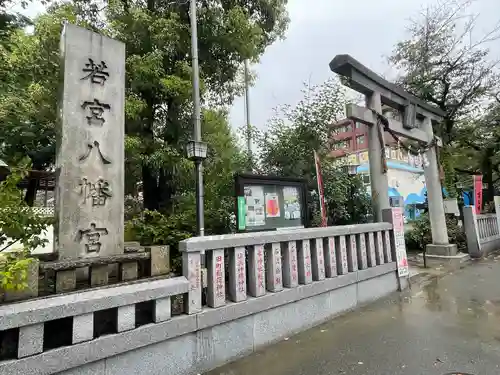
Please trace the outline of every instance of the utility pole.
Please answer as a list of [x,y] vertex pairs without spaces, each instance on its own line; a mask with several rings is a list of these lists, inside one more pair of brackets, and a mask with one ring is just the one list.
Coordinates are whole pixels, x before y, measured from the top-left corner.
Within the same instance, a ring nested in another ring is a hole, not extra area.
[[246,126],[247,148],[249,159],[251,164],[252,160],[251,139],[251,131],[250,114],[250,110],[249,87],[249,63],[248,59],[245,59],[244,64],[245,94],[245,104]]
[[201,122],[199,68],[198,57],[197,17],[196,12],[196,0],[190,0],[191,43],[192,65],[193,104],[194,104],[193,118],[194,126],[193,136],[195,152],[194,153],[194,158],[196,173],[196,203],[197,229],[200,236],[204,236],[204,198],[203,175],[203,159],[206,158],[207,145],[202,143],[201,134]]

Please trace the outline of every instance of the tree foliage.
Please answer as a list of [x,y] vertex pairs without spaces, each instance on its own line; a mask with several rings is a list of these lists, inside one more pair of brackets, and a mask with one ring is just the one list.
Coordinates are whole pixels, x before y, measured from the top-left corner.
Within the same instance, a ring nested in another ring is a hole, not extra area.
[[304,97],[294,106],[287,105],[278,109],[276,115],[271,120],[267,131],[257,135],[256,139],[260,149],[260,171],[266,174],[272,174],[285,177],[298,177],[306,179],[309,183],[309,190],[313,193],[310,198],[311,206],[310,211],[316,218],[319,214],[319,202],[317,192],[317,183],[313,151],[317,152],[322,160],[322,170],[329,225],[337,224],[358,223],[366,221],[369,210],[369,200],[360,178],[356,176],[349,176],[328,157],[330,149],[330,125],[344,118],[345,105],[347,101],[346,92],[337,79],[330,79],[320,85],[311,87],[306,85],[303,91]]
[[[484,123],[483,113],[500,83],[498,71],[498,60],[491,58],[488,45],[500,39],[500,24],[483,34],[478,34],[478,14],[468,14],[472,0],[440,0],[422,11],[418,19],[412,21],[409,28],[409,37],[396,45],[390,61],[401,73],[398,81],[405,89],[443,110],[446,114],[442,123],[434,129],[436,134],[442,137],[444,145],[441,155],[441,160],[445,169],[447,190],[454,191],[456,182],[464,178],[459,175],[466,172],[466,178],[471,179],[470,175],[481,169],[485,175],[485,182],[493,187],[493,174],[497,168],[495,162],[489,162],[497,147],[495,138],[489,124]],[[492,190],[489,195],[487,199],[492,199]],[[477,137],[471,138],[471,132]]]
[[[50,223],[51,219],[40,217],[27,206],[22,197],[22,193],[17,186],[21,180],[27,175],[27,169],[25,165],[20,168],[12,168],[11,172],[4,181],[0,183],[0,290],[21,289],[25,287],[26,275],[26,270],[31,260],[29,255],[31,250],[43,245],[47,242],[41,235]],[[4,252],[8,247],[17,242],[21,243],[24,247],[24,251],[18,252]]]

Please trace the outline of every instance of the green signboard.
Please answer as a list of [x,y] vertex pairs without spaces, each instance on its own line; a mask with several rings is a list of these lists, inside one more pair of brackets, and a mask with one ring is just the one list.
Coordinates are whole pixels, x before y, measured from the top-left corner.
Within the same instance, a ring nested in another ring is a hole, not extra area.
[[238,220],[237,219],[238,225],[238,230],[241,231],[245,230],[246,226],[246,204],[245,197],[243,196],[239,196],[238,199],[238,210],[237,214]]

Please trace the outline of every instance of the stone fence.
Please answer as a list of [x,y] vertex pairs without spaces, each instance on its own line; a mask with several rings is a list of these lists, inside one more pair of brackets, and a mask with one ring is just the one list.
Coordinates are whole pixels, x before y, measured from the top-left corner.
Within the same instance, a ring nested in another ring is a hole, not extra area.
[[[329,319],[334,316],[381,297],[406,286],[406,279],[398,279],[396,261],[396,238],[391,222],[345,226],[191,238],[180,243],[183,259],[183,276],[169,278],[164,276],[146,280],[138,280],[0,305],[0,373],[4,375],[21,374],[151,374],[187,375],[201,373],[248,354],[266,345]],[[207,258],[207,307],[202,304],[203,279],[201,269],[201,253]],[[185,308],[175,316],[173,303],[181,297]]]
[[480,258],[493,251],[500,249],[500,243],[499,220],[498,215],[500,214],[497,208],[497,213],[481,214],[476,214],[474,206],[466,206],[463,211],[464,215],[464,226],[467,239],[467,244],[469,255],[473,258]]

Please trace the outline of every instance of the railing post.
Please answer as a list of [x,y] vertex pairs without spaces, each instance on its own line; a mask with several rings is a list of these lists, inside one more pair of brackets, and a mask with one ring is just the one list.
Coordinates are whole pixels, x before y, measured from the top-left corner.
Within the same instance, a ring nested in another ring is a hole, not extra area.
[[376,260],[376,255],[374,233],[369,231],[368,236],[368,253],[367,251],[368,259],[368,266],[370,267],[374,267],[377,265]]
[[348,268],[349,272],[357,272],[358,270],[357,244],[356,239],[356,234],[352,234],[348,236],[347,245],[347,252]]
[[296,241],[289,241],[284,244],[283,251],[283,259],[284,263],[283,272],[283,283],[285,287],[289,288],[293,288],[298,286],[298,269],[297,246]]
[[367,268],[367,255],[366,242],[365,235],[366,234],[362,233],[357,236],[358,237],[357,242],[357,250],[358,264],[358,268],[362,270]]
[[324,255],[323,238],[318,238],[313,240],[314,245],[311,251],[312,263],[312,270],[313,280],[316,281],[325,280],[325,266]]
[[349,271],[349,265],[347,251],[346,236],[342,235],[338,237],[337,236],[335,243],[338,251],[337,252],[337,260],[338,274],[340,275],[344,275],[348,273]]
[[255,246],[250,246],[249,251],[248,268],[249,266],[249,286],[248,290],[250,295],[254,297],[258,297],[262,296],[266,294],[265,281],[264,251],[264,245],[253,245]]
[[247,299],[247,291],[246,268],[245,251],[245,247],[236,247],[229,255],[229,293],[230,297],[233,302],[238,302],[243,301]]
[[500,235],[500,196],[495,196],[494,199],[495,208],[496,222],[498,234]]
[[330,237],[324,240],[327,245],[326,250],[324,253],[325,257],[326,277],[331,278],[337,276],[337,261],[335,241],[335,237]]
[[212,308],[223,306],[226,300],[225,289],[225,272],[224,249],[218,249],[206,252],[207,262],[207,276],[208,280],[207,297],[207,305]]
[[299,241],[300,246],[298,250],[299,256],[299,280],[300,284],[304,284],[304,285],[312,283],[311,257],[310,246],[310,239]]
[[201,311],[202,307],[202,296],[201,273],[201,257],[199,251],[191,252],[186,252],[182,253],[183,275],[189,280],[189,289],[187,297],[184,301],[185,305],[185,312],[188,314],[195,314]]
[[281,263],[281,243],[273,243],[267,247],[267,256],[266,273],[267,289],[272,292],[277,292],[283,290],[282,266]]
[[482,253],[476,215],[474,206],[466,206],[463,208],[464,222],[464,228],[466,236],[467,242],[467,247],[470,257],[475,258],[481,258],[483,254]]

